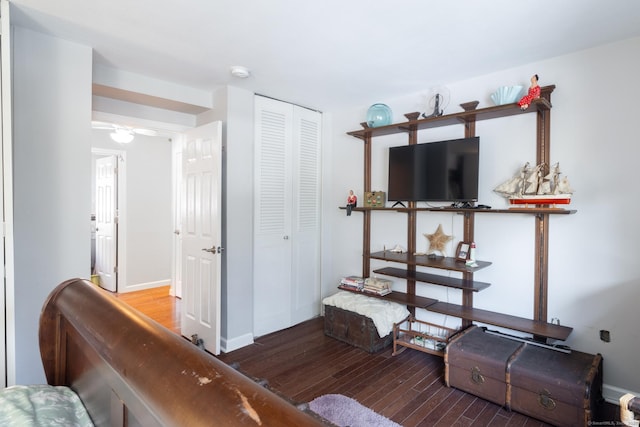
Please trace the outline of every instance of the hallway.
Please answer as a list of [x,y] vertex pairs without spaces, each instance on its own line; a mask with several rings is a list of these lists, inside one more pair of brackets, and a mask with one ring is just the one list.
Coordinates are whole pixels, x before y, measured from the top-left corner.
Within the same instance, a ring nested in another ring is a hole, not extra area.
[[117,298],[121,300],[164,326],[168,329],[180,335],[181,307],[181,299],[169,295],[170,285],[154,288],[126,293],[112,294]]

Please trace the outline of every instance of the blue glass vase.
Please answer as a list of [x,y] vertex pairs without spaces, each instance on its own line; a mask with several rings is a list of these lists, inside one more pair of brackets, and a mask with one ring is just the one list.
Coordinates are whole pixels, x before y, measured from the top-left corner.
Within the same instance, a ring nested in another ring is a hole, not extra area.
[[378,127],[388,125],[392,123],[392,112],[390,108],[385,104],[377,103],[370,106],[367,112],[366,122],[369,127]]

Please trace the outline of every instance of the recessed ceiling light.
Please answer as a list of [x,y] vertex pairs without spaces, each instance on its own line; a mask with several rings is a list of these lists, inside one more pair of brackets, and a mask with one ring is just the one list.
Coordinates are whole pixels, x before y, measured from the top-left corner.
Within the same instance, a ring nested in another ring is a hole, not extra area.
[[235,77],[241,78],[245,78],[249,77],[250,73],[249,69],[243,66],[232,66],[230,70],[231,74]]

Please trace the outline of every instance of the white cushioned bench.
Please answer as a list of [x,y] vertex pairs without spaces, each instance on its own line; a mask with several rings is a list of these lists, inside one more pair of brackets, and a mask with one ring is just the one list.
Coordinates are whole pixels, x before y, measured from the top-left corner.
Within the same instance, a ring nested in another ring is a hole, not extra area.
[[400,304],[382,299],[346,291],[340,291],[323,300],[325,312],[324,317],[324,329],[325,335],[332,337],[370,352],[375,352],[390,345],[393,340],[392,332],[394,323],[400,323],[410,315],[406,307]]

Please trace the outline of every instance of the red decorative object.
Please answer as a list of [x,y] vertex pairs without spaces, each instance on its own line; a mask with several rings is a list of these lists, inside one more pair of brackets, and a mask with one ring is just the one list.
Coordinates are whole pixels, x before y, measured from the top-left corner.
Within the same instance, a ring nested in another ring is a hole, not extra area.
[[527,94],[521,98],[518,102],[518,104],[521,108],[523,110],[527,109],[533,100],[540,98],[541,90],[540,86],[538,84],[538,75],[534,74],[531,78],[531,85],[529,89]]

